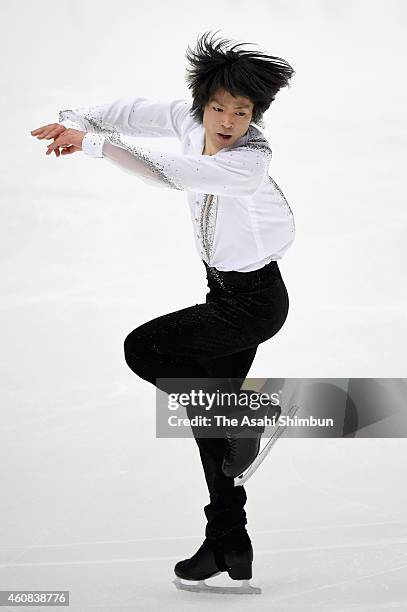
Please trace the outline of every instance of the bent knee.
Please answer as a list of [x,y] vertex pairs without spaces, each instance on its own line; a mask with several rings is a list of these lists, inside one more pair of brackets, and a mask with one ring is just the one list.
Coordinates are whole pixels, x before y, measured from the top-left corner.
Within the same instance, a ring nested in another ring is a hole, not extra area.
[[127,335],[125,339],[123,344],[125,360],[126,362],[133,371],[136,371],[137,365],[145,357],[145,353],[146,343],[136,329]]
[[124,353],[125,361],[132,371],[145,380],[153,380],[156,375],[156,370],[161,358],[160,350],[155,339],[151,337],[147,337],[139,332],[138,328],[128,334],[124,341]]
[[125,356],[131,353],[136,354],[141,350],[141,339],[136,332],[138,330],[134,330],[128,334],[125,339],[123,344]]

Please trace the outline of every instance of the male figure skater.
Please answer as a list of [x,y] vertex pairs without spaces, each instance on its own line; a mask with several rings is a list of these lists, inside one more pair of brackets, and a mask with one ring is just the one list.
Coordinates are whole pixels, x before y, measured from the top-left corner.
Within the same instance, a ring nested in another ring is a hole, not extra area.
[[[187,82],[192,94],[192,103],[182,98],[163,104],[142,98],[120,99],[95,107],[61,111],[58,124],[47,125],[31,132],[33,136],[55,140],[48,147],[47,154],[66,155],[82,150],[88,156],[108,160],[152,185],[186,191],[198,253],[204,265],[209,289],[205,302],[164,315],[143,324],[129,333],[124,342],[125,359],[130,368],[140,377],[158,387],[158,379],[217,379],[238,381],[238,389],[246,378],[259,344],[274,336],[285,323],[289,306],[288,294],[277,263],[294,240],[295,228],[292,212],[281,190],[268,174],[271,152],[269,143],[257,125],[263,126],[262,116],[281,88],[286,86],[295,70],[282,58],[240,49],[243,43],[228,49],[230,40],[216,41],[206,33],[198,41],[196,49],[185,53],[190,65],[187,71]],[[246,492],[242,486],[234,487],[234,477],[252,462],[258,452],[261,429],[250,439],[226,431],[224,437],[210,437],[195,435],[211,500],[204,510],[207,520],[204,543],[193,556],[175,564],[176,576],[189,580],[201,580],[226,570],[232,579],[251,579],[253,550],[246,528]],[[124,143],[120,134],[135,136],[176,137],[181,141],[182,154],[173,154]]]

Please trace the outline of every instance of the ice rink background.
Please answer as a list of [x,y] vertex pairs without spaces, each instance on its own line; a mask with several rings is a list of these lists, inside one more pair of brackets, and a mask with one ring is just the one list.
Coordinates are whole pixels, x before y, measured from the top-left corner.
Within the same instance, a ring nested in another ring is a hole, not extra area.
[[[58,120],[58,111],[134,95],[165,100],[190,96],[184,82],[185,48],[207,29],[221,29],[221,35],[242,42],[253,42],[267,52],[287,59],[296,71],[291,88],[281,91],[265,117],[273,154],[269,172],[285,193],[295,216],[298,237],[280,265],[290,297],[290,316],[277,336],[260,346],[249,377],[405,377],[407,329],[405,166],[405,27],[407,7],[403,0],[341,2],[332,0],[178,3],[147,3],[67,0],[57,1],[2,3],[2,155],[0,223],[1,426],[0,589],[69,589],[72,610],[183,609],[364,612],[407,609],[406,443],[404,439],[282,440],[247,487],[248,528],[255,548],[254,583],[264,589],[260,597],[198,595],[176,591],[171,583],[175,561],[192,555],[202,542],[207,494],[195,441],[155,439],[155,390],[129,370],[123,358],[123,340],[129,331],[151,318],[204,300],[206,289],[203,266],[196,254],[185,193],[149,187],[104,161],[87,158],[81,153],[59,159],[45,155],[46,144],[31,137],[30,130]],[[176,140],[148,141],[157,148],[179,150]]]

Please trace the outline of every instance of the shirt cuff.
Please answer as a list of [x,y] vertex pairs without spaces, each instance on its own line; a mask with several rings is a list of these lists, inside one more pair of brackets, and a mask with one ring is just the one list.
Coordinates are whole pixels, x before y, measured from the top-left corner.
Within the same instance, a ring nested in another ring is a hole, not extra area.
[[90,132],[87,132],[84,137],[82,143],[82,151],[86,154],[92,157],[99,158],[103,157],[103,146],[106,139],[103,135]]

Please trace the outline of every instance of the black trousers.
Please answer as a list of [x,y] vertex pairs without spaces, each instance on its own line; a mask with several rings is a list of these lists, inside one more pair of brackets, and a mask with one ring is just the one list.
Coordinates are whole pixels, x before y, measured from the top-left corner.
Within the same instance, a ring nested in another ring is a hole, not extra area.
[[[239,381],[239,389],[248,374],[259,344],[274,336],[282,327],[287,317],[289,306],[288,294],[276,260],[272,261],[261,269],[244,273],[232,271],[222,272],[210,267],[203,260],[206,270],[208,290],[205,302],[160,316],[137,327],[125,338],[124,347],[126,363],[139,376],[157,387],[157,379],[169,378],[232,378]],[[234,479],[223,475],[222,462],[225,451],[225,438],[198,437],[194,434],[198,447],[211,502],[203,508],[207,519],[206,537],[219,541],[228,534],[244,533],[247,522],[244,506],[248,497],[243,486],[234,487]],[[160,388],[168,393],[174,389]]]

